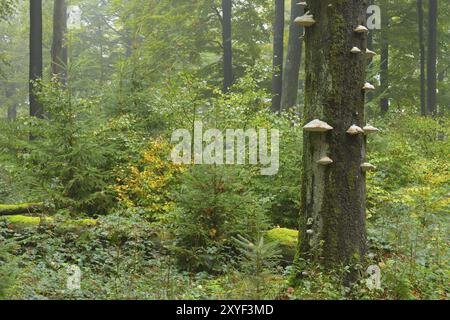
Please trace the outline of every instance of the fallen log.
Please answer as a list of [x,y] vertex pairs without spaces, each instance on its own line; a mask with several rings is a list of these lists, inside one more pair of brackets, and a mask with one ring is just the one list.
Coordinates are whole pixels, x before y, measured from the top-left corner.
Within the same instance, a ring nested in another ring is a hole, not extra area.
[[26,203],[22,204],[14,204],[6,205],[0,204],[0,216],[6,216],[24,214],[28,214],[41,212],[43,209],[43,204],[41,203]]

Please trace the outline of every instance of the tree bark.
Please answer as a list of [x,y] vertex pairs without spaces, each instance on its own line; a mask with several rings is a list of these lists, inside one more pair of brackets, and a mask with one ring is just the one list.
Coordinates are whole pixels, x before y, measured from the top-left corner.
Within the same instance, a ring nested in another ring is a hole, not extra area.
[[428,47],[427,77],[427,97],[428,113],[434,116],[437,114],[437,95],[436,91],[437,87],[437,74],[436,70],[437,58],[437,13],[438,7],[437,0],[429,0],[429,6]]
[[222,0],[222,26],[223,48],[223,66],[224,82],[223,86],[224,92],[228,92],[233,82],[232,59],[232,31],[231,24],[232,4],[232,0]]
[[294,23],[295,18],[304,14],[304,6],[299,6],[297,1],[293,0],[291,2],[291,14],[289,32],[289,36],[287,52],[285,66],[283,76],[283,84],[281,108],[286,110],[296,105],[299,86],[299,74],[301,62],[302,48],[302,39],[299,38],[303,35],[304,28]]
[[381,84],[380,89],[382,93],[382,97],[380,100],[380,112],[384,113],[388,112],[389,108],[389,96],[388,98],[389,90],[389,41],[388,37],[389,31],[389,18],[387,8],[388,3],[385,0],[382,4],[382,21],[381,40],[380,75],[380,80]]
[[30,111],[30,115],[35,117],[42,118],[44,114],[42,105],[36,97],[34,85],[35,81],[42,79],[42,71],[43,67],[42,56],[42,0],[30,0],[30,52],[29,93]]
[[282,91],[283,71],[284,47],[284,20],[285,4],[284,0],[275,0],[274,28],[273,56],[273,66],[272,89],[272,111],[277,112],[281,111],[281,101]]
[[[356,26],[365,23],[365,0],[357,0],[339,1],[309,1],[309,8],[317,23],[306,29],[305,67],[306,71],[305,102],[305,123],[315,119],[321,119],[335,128],[325,133],[311,132],[304,131],[304,144],[299,253],[299,257],[318,261],[327,267],[334,268],[341,264],[357,263],[363,260],[366,250],[365,211],[365,176],[360,167],[365,160],[365,138],[361,135],[351,136],[345,132],[354,124],[363,127],[365,122],[364,109],[365,95],[362,89],[365,82],[365,70],[367,63],[365,56],[352,54],[350,50],[354,45],[365,51],[367,35],[353,32]],[[324,156],[328,156],[335,162],[327,166],[320,165],[316,162]]]
[[[367,48],[373,51],[374,51],[374,45],[373,32],[369,32],[368,36],[367,37]],[[373,92],[368,92],[366,96],[366,101],[369,102],[373,100]],[[369,5],[373,5],[375,1],[371,0],[369,1]],[[368,63],[369,66],[373,60],[369,60]]]
[[424,32],[424,17],[423,0],[418,0],[418,16],[419,38],[420,64],[420,95],[421,115],[426,117],[427,113],[426,103],[425,76],[425,55]]
[[67,32],[67,8],[65,0],[54,0],[53,25],[53,40],[51,53],[52,59],[52,73],[57,79],[59,81],[64,84],[66,83],[67,74],[67,65],[68,61],[66,41],[65,37]]

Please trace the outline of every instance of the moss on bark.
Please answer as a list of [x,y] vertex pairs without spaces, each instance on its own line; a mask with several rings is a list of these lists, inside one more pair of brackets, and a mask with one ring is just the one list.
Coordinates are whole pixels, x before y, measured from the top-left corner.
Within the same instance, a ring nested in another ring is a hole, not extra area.
[[[304,124],[318,118],[330,124],[335,129],[326,133],[304,132],[304,160],[301,219],[300,224],[301,228],[299,248],[299,257],[315,259],[329,266],[353,263],[356,256],[358,261],[364,256],[366,239],[365,226],[365,178],[360,168],[365,156],[365,143],[363,135],[351,136],[345,132],[352,125],[364,126],[364,93],[362,89],[365,81],[365,73],[366,59],[364,54],[351,54],[350,49],[355,46],[364,51],[366,47],[366,35],[353,32],[356,26],[365,22],[365,1],[359,0],[311,1],[309,8],[317,23],[306,29],[306,75]],[[329,156],[334,162],[331,166],[321,166],[315,162],[323,156]]]

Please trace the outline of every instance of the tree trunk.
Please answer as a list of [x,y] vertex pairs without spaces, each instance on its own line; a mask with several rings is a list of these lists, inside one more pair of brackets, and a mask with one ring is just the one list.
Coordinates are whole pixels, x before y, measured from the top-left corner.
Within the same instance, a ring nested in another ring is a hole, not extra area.
[[272,111],[279,112],[281,108],[282,82],[283,80],[283,69],[284,47],[284,18],[285,4],[284,0],[275,0],[274,28],[273,56],[273,66],[272,89]]
[[428,52],[427,75],[427,81],[428,85],[427,96],[428,113],[432,115],[436,115],[437,111],[437,96],[436,92],[437,86],[437,74],[436,70],[437,58],[437,11],[438,7],[437,0],[429,0],[429,14],[428,41]]
[[[334,129],[325,133],[304,131],[304,145],[301,208],[299,257],[316,260],[332,269],[342,263],[346,264],[360,262],[364,257],[366,249],[365,212],[365,176],[360,167],[365,160],[365,140],[363,135],[352,136],[345,132],[354,124],[363,127],[365,122],[364,113],[365,94],[362,89],[365,82],[365,70],[367,62],[364,54],[355,55],[350,52],[351,47],[357,46],[364,51],[366,47],[366,35],[354,32],[355,26],[365,23],[365,0],[349,0],[344,2],[340,1],[310,1],[310,11],[317,22],[311,27],[306,28],[305,68],[306,72],[305,101],[305,123],[315,119],[320,119],[330,124]],[[334,162],[327,166],[320,165],[316,162],[324,156],[330,157]]]
[[[373,32],[370,32],[367,37],[367,48],[373,51],[374,51],[374,45]],[[366,101],[369,102],[373,100],[373,92],[368,92],[366,96]],[[374,4],[373,0],[369,0],[369,5],[373,5]],[[369,60],[368,63],[369,66],[373,60]]]
[[30,115],[39,118],[43,118],[43,106],[38,100],[35,94],[34,82],[37,80],[42,79],[42,71],[43,67],[42,56],[42,0],[30,0],[30,54],[29,93],[30,111]]
[[67,61],[67,52],[66,41],[65,37],[67,32],[67,8],[65,0],[54,0],[53,25],[53,39],[51,55],[52,57],[52,74],[60,81],[64,84],[66,83]]
[[293,0],[291,2],[291,14],[289,32],[289,36],[286,60],[285,64],[284,73],[281,107],[283,109],[289,109],[296,105],[299,86],[299,74],[301,61],[302,47],[302,39],[300,39],[303,33],[303,28],[295,23],[294,22],[295,18],[304,14],[304,6],[299,6],[297,1]]
[[43,205],[38,203],[33,203],[35,204],[27,204],[5,205],[0,205],[0,216],[7,216],[23,214],[28,214],[40,212],[42,211],[44,207]]
[[389,18],[387,8],[388,3],[385,0],[382,4],[382,21],[381,40],[380,75],[380,80],[381,84],[380,89],[382,93],[382,97],[380,101],[380,109],[382,113],[386,113],[389,109],[389,100],[388,96],[389,86],[389,41],[388,37],[389,31]]
[[14,94],[15,89],[15,85],[7,85],[6,88],[5,97],[6,95],[8,105],[7,114],[7,119],[11,121],[15,120],[17,116],[17,114],[16,103],[9,100],[12,98]]
[[427,115],[426,102],[425,98],[426,94],[425,87],[425,55],[424,32],[424,17],[423,0],[418,0],[418,8],[419,40],[420,62],[420,90],[421,112],[422,117]]
[[223,47],[223,60],[224,88],[224,92],[228,92],[229,88],[231,87],[233,82],[232,59],[232,41],[231,24],[232,4],[232,0],[222,0],[222,25]]

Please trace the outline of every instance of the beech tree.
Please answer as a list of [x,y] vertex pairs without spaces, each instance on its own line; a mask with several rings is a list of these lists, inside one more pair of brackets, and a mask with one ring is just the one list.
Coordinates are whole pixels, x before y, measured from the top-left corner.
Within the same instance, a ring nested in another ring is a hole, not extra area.
[[429,3],[428,31],[428,48],[427,71],[427,99],[428,113],[432,115],[436,115],[437,111],[437,95],[436,91],[437,87],[437,74],[436,70],[437,58],[437,21],[438,5],[437,0],[430,0]]
[[288,109],[292,107],[296,104],[297,100],[299,81],[299,74],[301,62],[302,48],[302,41],[301,37],[304,31],[303,27],[295,23],[294,22],[295,18],[304,14],[304,7],[299,5],[297,1],[291,1],[291,13],[289,31],[289,35],[286,58],[285,66],[283,74],[283,85],[281,107],[283,109]]
[[[299,258],[309,259],[320,262],[331,268],[344,264],[358,263],[363,260],[366,250],[365,209],[365,170],[372,166],[365,163],[365,139],[361,129],[365,124],[364,104],[365,98],[365,88],[370,88],[365,79],[365,70],[367,63],[366,47],[367,29],[362,26],[365,22],[366,0],[349,0],[344,2],[340,1],[309,1],[307,9],[313,17],[316,23],[306,28],[305,43],[305,58],[306,78],[304,119],[307,124],[304,129],[303,174],[302,183]],[[351,52],[352,47],[360,48],[361,52],[356,54]]]
[[67,49],[65,41],[66,41],[65,36],[67,32],[67,8],[65,0],[54,0],[53,23],[53,38],[51,56],[52,54],[52,74],[57,77],[58,80],[65,83],[66,79],[67,59]]
[[280,111],[282,91],[283,71],[284,45],[284,18],[285,4],[284,0],[275,0],[274,28],[273,55],[273,65],[272,88],[272,110],[275,112]]
[[385,1],[382,4],[382,16],[381,43],[380,79],[381,87],[382,97],[380,101],[380,109],[382,113],[386,113],[389,109],[389,100],[388,96],[389,86],[389,19],[387,7],[389,2]]
[[30,52],[29,56],[30,60],[29,69],[29,93],[30,115],[40,118],[43,118],[43,106],[37,99],[34,88],[35,81],[42,79],[43,70],[42,53],[42,0],[30,0]]
[[223,60],[224,88],[224,92],[227,92],[232,85],[233,80],[232,57],[232,31],[231,24],[232,4],[232,0],[222,0],[222,21],[223,53]]

